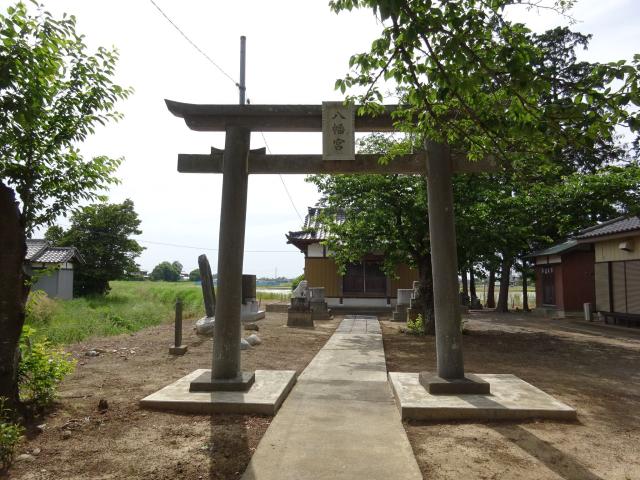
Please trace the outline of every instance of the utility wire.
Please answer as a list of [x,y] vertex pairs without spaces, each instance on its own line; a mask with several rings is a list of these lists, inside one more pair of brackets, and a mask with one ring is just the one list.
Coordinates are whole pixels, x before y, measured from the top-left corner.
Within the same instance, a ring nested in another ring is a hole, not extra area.
[[[240,84],[234,80],[234,78],[225,71],[208,55],[193,42],[167,15],[155,2],[154,0],[149,0],[158,11],[185,39],[188,42],[216,68],[223,74],[233,82],[236,87],[241,88]],[[289,200],[301,223],[305,223],[301,215],[297,209],[285,182],[281,174],[278,174]],[[268,152],[271,154],[271,152],[263,132],[260,132]]]
[[[146,240],[136,239],[137,242],[149,244],[167,246],[192,249],[210,251],[218,251],[218,249],[216,248],[201,247],[169,243]],[[245,253],[300,253],[295,251],[271,250],[244,250]]]
[[[305,222],[297,209],[288,189],[284,180],[282,174],[278,174],[287,195],[291,204],[299,219],[301,223]],[[265,136],[263,132],[260,132],[264,143],[268,153],[271,154],[271,151]]]
[[233,82],[236,87],[240,88],[239,83],[230,75],[225,71],[210,57],[189,38],[167,15],[155,2],[154,0],[149,0],[162,16],[183,36],[185,40],[189,43],[203,56],[216,68],[224,75]]

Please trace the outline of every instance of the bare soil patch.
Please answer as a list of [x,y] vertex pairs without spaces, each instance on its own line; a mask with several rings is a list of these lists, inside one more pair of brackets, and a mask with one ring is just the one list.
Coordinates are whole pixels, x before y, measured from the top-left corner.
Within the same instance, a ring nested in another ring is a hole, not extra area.
[[[141,409],[137,404],[140,399],[198,368],[211,368],[212,339],[197,336],[191,329],[192,320],[185,323],[183,342],[190,348],[184,357],[171,357],[167,351],[173,339],[173,324],[166,324],[146,329],[130,335],[96,338],[68,347],[78,361],[77,370],[61,385],[59,401],[54,410],[33,425],[17,453],[31,453],[40,450],[33,460],[16,462],[7,475],[11,479],[232,479],[242,475],[258,443],[271,421],[271,417],[247,415],[198,415],[158,412]],[[268,313],[266,318],[258,322],[262,344],[241,352],[243,369],[295,369],[300,373],[332,334],[339,319],[317,323],[315,330],[286,327],[286,314]],[[85,351],[98,348],[102,353],[96,357],[85,357]],[[102,412],[97,408],[101,399],[107,400],[108,408]],[[41,434],[36,431],[35,424],[47,424]]]
[[[423,422],[406,422],[405,427],[424,477],[428,479],[556,479],[579,480],[618,479],[624,480],[640,479],[640,332],[588,325],[573,321],[536,319],[528,315],[500,315],[483,313],[469,315],[466,325],[469,334],[464,336],[465,370],[471,373],[512,373],[577,409],[579,421],[572,423],[540,421],[517,424],[507,423],[467,423],[431,424]],[[436,369],[434,337],[416,337],[400,333],[398,324],[383,322],[384,343],[388,370],[412,372]]]

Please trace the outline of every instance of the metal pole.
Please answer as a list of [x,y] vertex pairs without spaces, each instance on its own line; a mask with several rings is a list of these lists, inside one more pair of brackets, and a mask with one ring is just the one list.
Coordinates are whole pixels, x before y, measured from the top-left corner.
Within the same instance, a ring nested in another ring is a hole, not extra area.
[[464,379],[464,371],[462,349],[462,337],[460,329],[461,318],[459,307],[459,287],[457,274],[458,268],[453,203],[452,169],[450,153],[448,146],[428,141],[427,146],[427,170],[429,225],[433,279],[437,364],[438,376],[444,379]]
[[239,93],[239,104],[244,105],[246,102],[246,87],[245,80],[246,58],[246,37],[241,35],[240,40],[240,70]]

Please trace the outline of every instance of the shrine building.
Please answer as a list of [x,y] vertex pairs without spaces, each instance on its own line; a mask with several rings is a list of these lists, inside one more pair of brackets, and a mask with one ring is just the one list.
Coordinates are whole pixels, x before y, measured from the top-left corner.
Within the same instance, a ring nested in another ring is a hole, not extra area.
[[418,278],[418,271],[404,264],[397,264],[394,276],[386,276],[382,267],[384,258],[382,254],[374,250],[359,262],[347,265],[345,274],[341,275],[331,254],[323,243],[326,238],[326,231],[317,218],[322,208],[309,206],[303,229],[299,231],[291,231],[286,235],[287,241],[297,247],[305,256],[304,276],[310,287],[324,287],[326,300],[330,307],[367,307],[382,308],[395,306],[398,289],[410,289]]

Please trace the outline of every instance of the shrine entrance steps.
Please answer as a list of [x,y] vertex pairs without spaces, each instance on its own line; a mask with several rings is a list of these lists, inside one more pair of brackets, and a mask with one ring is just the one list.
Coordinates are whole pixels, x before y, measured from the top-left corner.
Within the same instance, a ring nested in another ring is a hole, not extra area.
[[354,315],[345,317],[332,336],[299,377],[295,386],[260,442],[242,479],[246,480],[363,479],[371,480],[395,478],[409,480],[422,478],[404,429],[387,380],[387,373],[380,325],[376,317]]

